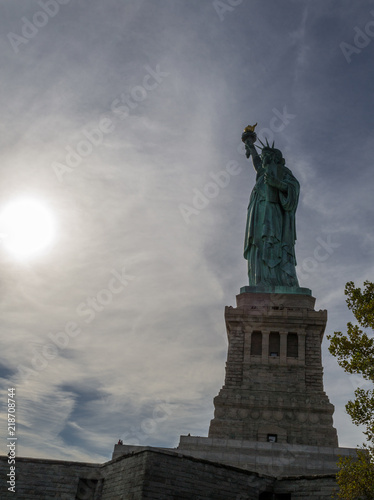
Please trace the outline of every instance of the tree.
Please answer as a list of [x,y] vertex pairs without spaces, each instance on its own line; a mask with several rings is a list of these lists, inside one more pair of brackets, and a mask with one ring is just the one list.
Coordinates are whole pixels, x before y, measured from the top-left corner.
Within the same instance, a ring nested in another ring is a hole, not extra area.
[[[347,333],[337,332],[327,337],[330,341],[329,352],[336,357],[339,365],[348,373],[361,375],[364,379],[374,383],[374,340],[373,331],[368,334],[361,328],[370,328],[374,331],[374,283],[365,280],[363,290],[356,288],[353,282],[347,282],[345,289],[346,301],[349,308],[353,313],[359,325],[347,323]],[[337,480],[340,490],[337,498],[349,500],[374,500],[374,389],[365,390],[357,387],[354,400],[347,403],[346,410],[356,425],[364,425],[367,442],[362,450],[357,449],[357,460],[350,458],[341,458],[339,462],[339,471],[337,475]]]
[[337,482],[339,487],[338,498],[344,500],[370,500],[374,499],[374,469],[372,459],[368,450],[358,449],[357,452],[357,458],[356,460],[351,457],[341,457],[338,463],[339,471],[337,474]]

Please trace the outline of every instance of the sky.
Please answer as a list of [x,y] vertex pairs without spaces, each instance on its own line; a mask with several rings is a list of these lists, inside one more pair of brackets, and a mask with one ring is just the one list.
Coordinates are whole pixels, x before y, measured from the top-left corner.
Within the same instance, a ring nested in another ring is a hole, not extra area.
[[[245,126],[258,122],[258,137],[275,141],[302,187],[297,214],[297,269],[300,285],[311,289],[318,309],[328,309],[327,334],[344,330],[353,317],[345,304],[344,285],[350,280],[360,286],[374,275],[373,194],[374,119],[373,110],[374,2],[339,0],[298,1],[254,0],[138,0],[134,2],[115,0],[28,0],[13,2],[2,0],[0,21],[1,109],[0,159],[0,212],[13,201],[31,199],[43,205],[55,224],[54,236],[42,252],[21,256],[9,249],[6,232],[0,238],[1,357],[0,430],[2,449],[5,454],[7,389],[15,387],[18,456],[97,462],[108,461],[118,438],[129,444],[176,447],[182,434],[206,436],[213,413],[213,400],[223,384],[227,347],[224,306],[233,306],[241,287],[248,283],[247,264],[242,255],[247,205],[255,180],[254,169],[244,154],[240,136]],[[358,385],[366,387],[358,376],[347,376],[329,353],[326,335],[323,342],[324,386],[335,409],[334,419],[340,446],[355,447],[364,441],[362,430],[353,425],[343,409]],[[20,218],[27,221],[27,208]]]

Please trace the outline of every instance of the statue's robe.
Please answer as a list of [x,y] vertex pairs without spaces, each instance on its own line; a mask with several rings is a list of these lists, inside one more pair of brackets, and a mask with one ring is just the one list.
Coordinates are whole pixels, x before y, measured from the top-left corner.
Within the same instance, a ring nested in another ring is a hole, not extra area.
[[294,247],[296,238],[295,216],[299,195],[299,183],[287,167],[281,167],[282,182],[287,186],[286,192],[278,191],[275,199],[273,195],[269,197],[269,186],[265,184],[264,179],[265,169],[260,165],[257,171],[256,183],[251,194],[248,208],[244,250],[244,256],[248,261],[249,286],[276,286],[299,287],[296,272],[296,260]]

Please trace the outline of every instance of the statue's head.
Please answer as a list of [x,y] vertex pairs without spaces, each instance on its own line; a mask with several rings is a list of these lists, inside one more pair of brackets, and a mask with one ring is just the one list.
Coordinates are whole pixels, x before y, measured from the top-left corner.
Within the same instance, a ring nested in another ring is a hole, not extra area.
[[263,163],[268,164],[273,162],[277,164],[284,165],[285,161],[280,150],[275,148],[268,145],[262,148],[262,151],[261,155],[263,162]]

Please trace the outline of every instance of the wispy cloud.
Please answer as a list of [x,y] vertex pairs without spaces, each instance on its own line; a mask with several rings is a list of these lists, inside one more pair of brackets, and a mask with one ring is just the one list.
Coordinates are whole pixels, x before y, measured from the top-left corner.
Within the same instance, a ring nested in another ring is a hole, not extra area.
[[[336,4],[242,2],[221,21],[211,3],[143,0],[130,5],[113,0],[68,3],[15,52],[6,36],[10,31],[22,35],[22,17],[32,20],[41,7],[37,1],[5,4],[1,22],[0,59],[2,70],[2,132],[0,140],[1,206],[18,195],[34,194],[54,212],[59,231],[53,247],[41,258],[18,263],[0,247],[2,354],[0,375],[17,389],[20,455],[102,461],[110,457],[113,444],[122,436],[161,446],[176,446],[180,433],[206,434],[213,411],[212,400],[223,383],[227,343],[223,315],[224,305],[235,305],[235,296],[247,281],[246,266],[242,254],[246,208],[256,175],[240,149],[242,128],[258,121],[260,129],[268,128],[302,186],[297,218],[297,257],[300,266],[312,257],[320,237],[340,244],[326,260],[318,261],[313,272],[308,272],[303,285],[312,289],[319,308],[329,308],[329,330],[334,330],[349,316],[344,303],[344,282],[353,279],[359,282],[372,275],[372,139],[371,44],[348,66],[338,51],[343,35],[368,18],[366,7],[345,10]],[[67,147],[74,149],[105,119],[111,119],[116,127],[97,141],[91,151],[59,181],[51,165],[55,162],[66,163]],[[193,206],[193,194],[206,188],[232,161],[241,168],[187,225],[180,212],[180,203]],[[328,394],[335,399],[338,430],[353,447],[359,438],[343,417],[345,392],[334,393],[333,380],[342,376],[341,369],[328,361],[325,371]],[[273,132],[274,108],[282,112],[285,106],[294,117],[283,129]],[[133,279],[121,290],[111,279],[124,268]],[[167,75],[161,82],[144,78],[157,69]],[[112,109],[127,106],[124,119]],[[145,87],[157,82],[159,86],[151,91]],[[162,407],[168,418],[160,418]]]

